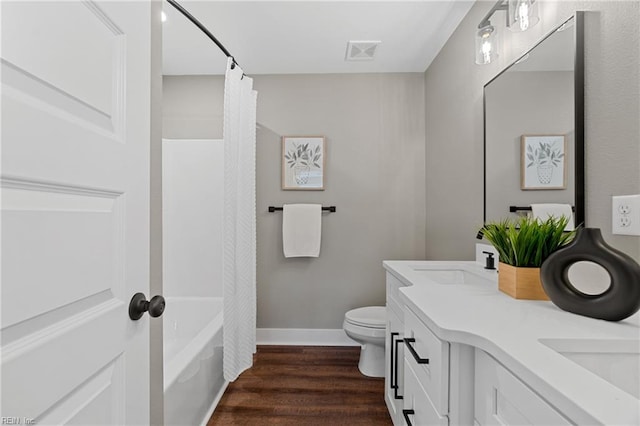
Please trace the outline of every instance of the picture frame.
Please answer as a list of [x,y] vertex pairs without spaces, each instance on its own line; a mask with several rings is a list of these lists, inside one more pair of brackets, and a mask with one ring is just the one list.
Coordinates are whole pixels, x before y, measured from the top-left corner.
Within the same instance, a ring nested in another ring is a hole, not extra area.
[[566,189],[567,175],[567,165],[565,158],[567,152],[566,139],[564,135],[521,135],[521,190],[553,190]]
[[324,173],[326,153],[326,142],[324,136],[282,136],[282,190],[324,190]]

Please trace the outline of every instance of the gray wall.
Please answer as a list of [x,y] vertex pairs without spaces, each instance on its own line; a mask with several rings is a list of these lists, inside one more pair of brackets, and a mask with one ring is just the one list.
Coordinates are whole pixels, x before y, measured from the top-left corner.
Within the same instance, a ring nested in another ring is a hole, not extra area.
[[223,120],[224,78],[220,76],[163,76],[163,130],[162,138],[167,139],[221,139],[223,132]]
[[[541,23],[524,33],[513,33],[498,27],[503,42],[498,63],[482,66],[474,64],[474,32],[477,25],[494,3],[482,1],[475,4],[425,74],[426,114],[426,143],[427,259],[473,259],[475,235],[482,223],[483,213],[483,117],[482,96],[483,86],[504,68],[577,10],[593,11],[586,16],[585,56],[586,156],[586,226],[602,228],[604,240],[640,260],[640,237],[611,235],[611,195],[640,193],[640,58],[639,39],[640,3],[635,1],[552,1],[540,2]],[[497,12],[495,23],[501,25],[504,12]]]
[[[504,72],[485,89],[486,161],[487,165],[486,184],[486,217],[488,221],[502,219],[506,217],[517,218],[517,213],[509,213],[509,205],[526,206],[533,203],[563,203],[573,205],[575,200],[574,135],[574,121],[573,72],[561,71],[539,71],[513,72]],[[521,190],[521,137],[523,135],[564,135],[567,147],[565,158],[567,168],[565,189],[551,190]]]
[[[341,328],[345,311],[357,307],[385,303],[384,273],[380,262],[386,259],[422,259],[425,253],[424,75],[415,74],[284,75],[254,77],[254,87],[258,90],[257,173],[257,287],[259,328]],[[216,138],[222,135],[222,79],[218,77],[164,77],[164,138]],[[325,191],[281,191],[281,140],[282,135],[325,135],[327,143]],[[285,259],[282,252],[282,213],[267,213],[267,206],[301,202],[319,203],[337,206],[337,212],[323,216],[321,256],[317,259],[303,258]]]

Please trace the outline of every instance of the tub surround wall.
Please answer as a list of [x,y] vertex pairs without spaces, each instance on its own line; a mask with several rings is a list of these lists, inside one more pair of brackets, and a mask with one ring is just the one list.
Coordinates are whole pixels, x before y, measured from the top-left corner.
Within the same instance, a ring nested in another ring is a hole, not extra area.
[[[318,335],[336,337],[342,334],[342,320],[346,311],[361,306],[385,304],[385,275],[380,263],[385,259],[423,259],[425,254],[424,77],[421,73],[402,74],[292,75],[252,76],[258,93],[257,168],[257,264],[258,329],[267,329],[263,336],[281,336],[284,329],[322,329]],[[164,138],[219,138],[222,133],[222,77],[164,77]],[[282,191],[281,186],[281,139],[285,135],[321,135],[327,138],[325,191]],[[337,212],[325,215],[322,220],[322,245],[320,258],[285,259],[282,250],[282,212],[268,213],[267,206],[306,202],[337,206]]]
[[[483,86],[505,67],[530,48],[546,34],[566,20],[577,10],[593,11],[586,14],[585,59],[586,226],[601,228],[606,242],[640,260],[640,237],[611,235],[611,195],[640,194],[640,121],[640,60],[639,37],[640,3],[633,1],[547,1],[539,3],[541,22],[526,33],[512,33],[499,26],[502,48],[497,62],[486,66],[474,64],[474,33],[478,24],[495,2],[478,1],[473,7],[425,73],[426,147],[427,259],[473,259],[475,234],[483,219],[483,109],[482,102]],[[497,26],[504,25],[501,19],[494,19]]]
[[222,281],[223,249],[222,245],[223,215],[222,199],[223,195],[224,148],[222,140],[179,140],[163,139],[163,240],[164,250],[163,257],[164,293],[165,297],[223,297]]

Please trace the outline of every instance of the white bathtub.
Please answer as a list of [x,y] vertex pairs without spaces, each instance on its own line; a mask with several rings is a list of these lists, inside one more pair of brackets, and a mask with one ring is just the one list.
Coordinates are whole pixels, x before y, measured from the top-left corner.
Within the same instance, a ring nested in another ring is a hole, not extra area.
[[163,324],[164,352],[164,419],[166,425],[205,425],[228,384],[223,377],[223,359],[222,348],[223,342],[222,327],[223,311],[222,298],[170,297],[167,301]]

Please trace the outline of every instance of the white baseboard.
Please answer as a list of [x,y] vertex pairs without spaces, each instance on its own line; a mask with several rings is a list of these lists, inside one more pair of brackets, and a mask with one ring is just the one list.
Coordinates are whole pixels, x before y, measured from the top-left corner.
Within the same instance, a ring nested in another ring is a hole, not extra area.
[[343,329],[294,329],[272,328],[258,328],[256,331],[256,341],[258,345],[296,345],[319,346],[359,346],[359,344],[347,336]]

